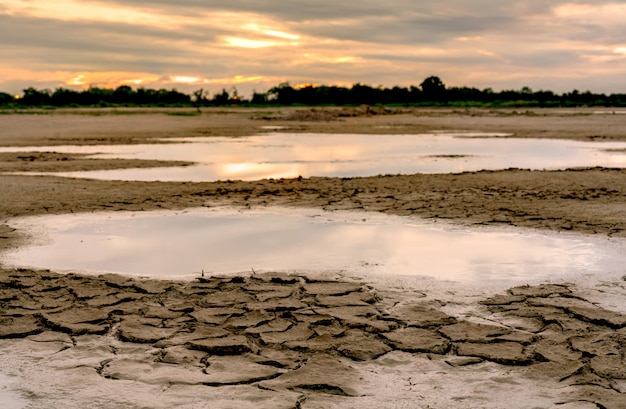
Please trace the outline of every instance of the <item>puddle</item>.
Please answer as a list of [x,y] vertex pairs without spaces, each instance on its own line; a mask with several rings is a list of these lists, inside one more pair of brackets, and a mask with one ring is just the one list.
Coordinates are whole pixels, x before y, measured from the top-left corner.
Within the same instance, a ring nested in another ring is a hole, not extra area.
[[604,274],[618,269],[626,260],[623,241],[569,235],[547,234],[515,229],[472,229],[441,223],[427,222],[420,219],[361,212],[331,212],[277,208],[250,210],[214,208],[174,212],[126,212],[19,218],[10,221],[14,227],[31,230],[40,242],[3,255],[4,262],[12,265],[54,269],[60,271],[113,272],[162,278],[190,278],[202,272],[221,273],[276,271],[343,271],[361,277],[421,276],[481,285],[492,283],[509,285],[586,274]]
[[268,125],[264,126],[261,126],[260,129],[267,130],[272,130],[274,131],[287,129],[288,128],[287,126],[273,125]]
[[0,152],[31,151],[49,151],[92,154],[96,158],[150,159],[190,161],[196,164],[191,166],[158,168],[55,173],[61,176],[118,180],[175,181],[256,180],[266,178],[285,178],[319,176],[344,177],[370,176],[382,174],[451,173],[468,171],[504,169],[513,167],[529,169],[560,169],[591,166],[626,167],[626,142],[586,142],[562,140],[507,138],[497,138],[500,134],[459,132],[410,135],[309,134],[273,133],[247,137],[208,137],[168,139],[168,144],[0,148]]

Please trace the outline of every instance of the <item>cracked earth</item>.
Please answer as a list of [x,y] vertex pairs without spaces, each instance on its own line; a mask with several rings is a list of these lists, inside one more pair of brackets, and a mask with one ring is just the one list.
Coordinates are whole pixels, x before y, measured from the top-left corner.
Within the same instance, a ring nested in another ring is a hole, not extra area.
[[[557,394],[555,404],[572,405],[587,402],[599,407],[616,408],[623,404],[626,387],[626,315],[600,307],[576,295],[568,286],[552,284],[517,287],[478,302],[484,307],[482,323],[452,317],[429,302],[383,299],[372,286],[357,282],[314,279],[306,276],[269,273],[230,277],[200,277],[192,282],[142,280],[113,275],[94,277],[25,270],[0,274],[0,350],[34,350],[47,367],[63,372],[90,371],[107,380],[166,386],[205,386],[209,397],[223,387],[245,386],[261,400],[281,398],[280,407],[314,407],[317,400],[329,402],[329,397],[361,399],[370,395],[358,381],[353,363],[369,363],[402,353],[411,357],[441,362],[451,370],[487,364],[520,369],[521,376],[554,384],[567,393]],[[19,338],[28,344],[8,342]]]

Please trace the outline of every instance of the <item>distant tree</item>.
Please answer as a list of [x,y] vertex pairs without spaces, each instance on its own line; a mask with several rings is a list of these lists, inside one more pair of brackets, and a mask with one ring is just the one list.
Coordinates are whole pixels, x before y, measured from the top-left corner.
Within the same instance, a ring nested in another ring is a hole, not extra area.
[[560,99],[551,91],[547,91],[542,90],[534,92],[534,96],[535,100],[537,100],[540,105],[544,106],[560,105]]
[[7,105],[11,103],[15,102],[15,97],[7,93],[1,92],[0,93],[0,105]]
[[483,89],[480,95],[481,99],[479,100],[482,102],[491,102],[497,99],[497,95],[493,90],[492,88],[486,88],[484,89]]
[[30,106],[34,106],[49,105],[51,102],[51,92],[48,90],[38,90],[32,87],[23,90],[23,97],[19,100],[20,104]]
[[272,88],[268,92],[268,100],[274,103],[285,105],[291,105],[297,102],[296,97],[297,92],[288,82],[284,82]]
[[383,93],[380,88],[374,88],[368,85],[364,85],[359,83],[355,83],[350,90],[350,102],[357,105],[361,104],[374,105],[378,103],[382,103],[381,98]]
[[317,87],[310,85],[305,86],[301,87],[295,91],[295,98],[293,102],[306,105],[318,105],[321,101],[317,98],[322,95],[317,95]]
[[471,102],[473,101],[478,102],[483,99],[483,95],[481,91],[475,88],[465,87],[451,87],[446,90],[446,93],[448,101],[467,102]]
[[420,88],[416,86],[412,85],[409,88],[409,94],[410,102],[413,103],[417,103],[422,101],[423,99],[423,94]]
[[626,106],[626,94],[610,94],[608,98],[608,104],[606,104],[610,106],[621,107]]
[[425,100],[430,101],[438,102],[445,101],[446,97],[446,88],[444,84],[439,77],[435,76],[430,76],[425,79],[420,85]]
[[250,103],[254,105],[262,105],[267,103],[268,102],[268,98],[267,93],[261,93],[254,91],[253,90],[253,94]]
[[133,103],[139,105],[146,105],[152,103],[154,103],[155,99],[155,90],[142,87],[139,87],[133,94]]
[[331,104],[344,105],[348,104],[350,101],[350,91],[347,87],[331,86],[330,87],[324,86],[320,86],[318,89],[318,93],[322,94],[325,99],[325,103]]
[[76,91],[60,87],[53,92],[51,96],[51,103],[56,106],[68,106],[74,104],[78,104],[80,94]]
[[113,96],[114,90],[105,88],[90,86],[86,91],[81,92],[80,99],[81,100],[80,105],[100,105],[104,106],[108,104],[113,102]]
[[112,102],[118,104],[129,104],[134,102],[134,95],[135,93],[131,87],[127,85],[121,85],[113,91],[112,96]]
[[223,105],[227,105],[230,99],[230,97],[229,92],[222,88],[222,92],[214,95],[213,99],[211,100],[214,105],[219,105],[217,106]]
[[387,96],[386,101],[387,103],[402,104],[406,104],[410,102],[411,96],[410,91],[406,88],[395,86],[386,92]]
[[209,101],[208,100],[209,93],[207,92],[202,88],[199,89],[194,91],[193,91],[192,95],[190,99],[193,104],[198,110],[199,112],[199,107],[207,105]]
[[91,90],[85,90],[81,92],[80,91],[78,98],[78,104],[81,105],[93,105],[99,101],[94,101],[94,97],[90,91]]
[[25,89],[21,98],[15,98],[9,94],[0,92],[0,105],[40,106],[44,105],[63,106],[79,105],[86,106],[134,105],[145,106],[176,106],[192,104],[197,107],[209,105],[230,105],[250,102],[255,105],[272,103],[284,105],[303,104],[307,105],[412,104],[436,104],[441,102],[491,106],[523,107],[538,106],[626,106],[626,94],[597,94],[589,91],[581,92],[575,89],[571,92],[559,95],[549,90],[534,91],[527,85],[518,90],[504,90],[497,92],[488,87],[482,90],[469,87],[446,87],[438,76],[429,76],[418,86],[412,85],[408,88],[397,86],[390,88],[377,87],[356,83],[351,88],[321,85],[310,85],[294,88],[287,82],[283,82],[264,93],[254,91],[250,101],[240,98],[237,89],[233,87],[228,91],[224,89],[209,100],[209,94],[202,89],[197,90],[189,95],[176,90],[140,88],[135,90],[126,84],[113,89],[93,87],[80,92],[61,87],[52,92],[48,90],[38,90],[32,87]]
[[156,101],[153,102],[153,104],[168,106],[169,105],[179,105],[188,104],[191,100],[190,96],[180,92],[175,89],[168,90],[164,89],[159,89],[156,93]]
[[239,104],[243,102],[239,95],[237,88],[234,85],[229,92],[230,96],[229,101],[228,99],[228,104]]

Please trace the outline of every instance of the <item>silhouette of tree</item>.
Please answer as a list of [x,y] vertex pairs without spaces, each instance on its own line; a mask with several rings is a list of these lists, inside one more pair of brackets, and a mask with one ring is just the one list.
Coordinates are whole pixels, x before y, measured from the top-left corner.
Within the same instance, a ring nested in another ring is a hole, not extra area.
[[311,85],[307,85],[295,91],[295,97],[293,102],[305,105],[318,105],[320,102],[318,98],[323,95],[317,95],[317,88]]
[[352,86],[350,91],[351,97],[351,103],[359,105],[362,104],[374,105],[381,102],[380,97],[382,93],[380,88],[373,88],[370,86],[357,83]]
[[234,86],[233,86],[230,91],[230,97],[228,101],[228,104],[231,105],[235,104],[239,104],[242,102],[240,97],[239,96],[237,88]]
[[211,102],[215,105],[227,105],[230,99],[230,97],[229,92],[222,88],[222,92],[218,94],[215,94]]
[[39,106],[44,105],[49,105],[51,102],[51,94],[49,90],[38,90],[32,87],[23,90],[23,97],[19,100],[20,104],[25,105]]
[[114,90],[110,89],[103,88],[97,87],[89,87],[89,90],[83,91],[82,96],[85,105],[95,105],[106,106],[112,102],[113,98],[112,98]]
[[191,100],[190,96],[186,94],[179,92],[175,89],[168,90],[166,89],[159,89],[156,94],[156,99],[153,103],[158,105],[162,105],[166,106],[188,104]]
[[7,93],[1,92],[0,93],[0,105],[7,105],[15,102],[15,97]]
[[423,99],[423,94],[420,88],[416,86],[413,85],[409,87],[409,94],[410,102],[413,103],[417,103],[422,101]]
[[51,103],[56,106],[66,106],[78,103],[79,97],[79,93],[76,91],[60,87],[56,89],[52,94],[51,99]]
[[204,106],[208,104],[208,98],[209,94],[202,88],[199,89],[192,92],[191,101],[196,107],[203,106]]
[[278,86],[271,88],[268,92],[268,101],[279,104],[284,105],[291,105],[296,103],[296,90],[287,82],[282,82]]
[[267,103],[268,101],[268,97],[266,93],[261,93],[254,91],[253,90],[253,94],[250,103],[254,105],[262,105]]
[[481,91],[475,88],[463,87],[451,87],[446,90],[447,99],[450,101],[459,101],[468,102],[475,101],[477,102],[482,101],[483,97]]
[[446,100],[446,88],[444,84],[439,77],[435,76],[430,76],[425,79],[420,85],[425,100],[428,101],[440,102]]
[[[250,103],[255,105],[272,104],[290,105],[297,104],[312,105],[409,104],[419,104],[478,105],[496,107],[562,106],[566,107],[587,106],[626,106],[626,94],[612,94],[608,96],[585,91],[574,90],[560,95],[548,90],[533,91],[530,87],[526,86],[518,90],[504,90],[497,93],[490,88],[480,89],[469,87],[446,87],[438,76],[429,76],[419,86],[383,88],[356,83],[351,88],[321,85],[309,85],[298,88],[293,87],[286,81],[272,88],[266,93],[254,92]],[[95,87],[82,91],[77,91],[61,87],[52,92],[46,89],[38,90],[32,87],[23,90],[23,96],[18,99],[7,93],[0,92],[0,103],[3,107],[19,105],[24,107],[49,105],[58,106],[117,106],[121,105],[144,106],[185,106],[230,105],[247,102],[239,96],[236,88],[232,87],[230,92],[223,89],[210,100],[208,92],[202,89],[196,90],[190,95],[175,90],[140,88],[134,89],[126,84],[114,89]]]
[[555,105],[559,105],[559,100],[552,91],[547,91],[541,90],[534,93],[534,97],[538,102],[541,106]]
[[386,99],[387,103],[398,104],[408,104],[411,100],[411,95],[409,89],[395,86],[390,90],[388,90]]
[[349,104],[350,100],[350,90],[345,87],[331,86],[330,87],[322,86],[323,87],[318,87],[319,93],[325,97],[325,103],[329,104],[344,105]]
[[133,101],[135,93],[131,87],[127,85],[122,85],[117,88],[112,94],[112,98],[111,102],[118,104],[128,104],[135,101]]

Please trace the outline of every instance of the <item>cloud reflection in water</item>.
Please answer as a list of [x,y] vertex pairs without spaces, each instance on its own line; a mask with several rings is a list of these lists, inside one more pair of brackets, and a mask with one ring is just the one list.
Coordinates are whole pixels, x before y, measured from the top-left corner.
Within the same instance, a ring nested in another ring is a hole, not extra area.
[[346,271],[358,274],[426,276],[444,279],[479,283],[497,281],[518,282],[587,273],[602,272],[603,263],[623,262],[626,257],[582,237],[546,235],[526,231],[471,229],[442,224],[428,223],[412,218],[393,217],[372,213],[330,212],[271,208],[262,210],[205,209],[182,212],[160,212],[70,215],[17,219],[18,227],[38,226],[49,232],[52,241],[46,244],[21,248],[5,257],[11,264],[45,268],[99,272],[106,271],[161,277],[185,276],[201,270],[222,273],[277,270],[282,271]]

